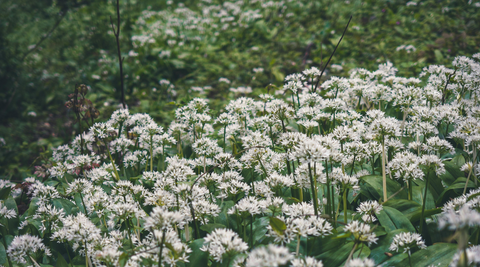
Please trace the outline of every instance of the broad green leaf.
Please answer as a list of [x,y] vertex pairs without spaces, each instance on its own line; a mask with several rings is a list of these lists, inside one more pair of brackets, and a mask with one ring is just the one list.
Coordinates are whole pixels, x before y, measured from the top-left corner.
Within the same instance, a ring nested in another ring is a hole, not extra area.
[[[377,200],[381,198],[383,199],[383,177],[379,175],[369,175],[358,178],[361,180],[360,185],[363,189],[365,186],[367,183],[370,187],[366,188],[372,195]],[[407,194],[406,189],[400,190],[402,187],[398,182],[387,177],[387,192],[388,198],[396,193],[398,193],[392,199],[407,199]],[[371,190],[372,187],[375,191],[373,193]]]
[[[453,255],[457,252],[457,245],[449,243],[437,243],[431,246],[430,246],[423,250],[419,250],[411,255],[411,259],[412,263],[416,266],[428,266],[433,265],[441,267],[446,266],[444,267],[448,266],[452,260]],[[398,266],[408,266],[408,257],[398,264]]]
[[384,206],[382,211],[378,214],[377,213],[377,217],[380,223],[385,229],[387,232],[392,231],[396,229],[407,229],[408,231],[415,232],[415,229],[409,220],[399,211],[391,207],[385,206]]
[[2,265],[6,263],[7,261],[6,249],[5,248],[2,241],[1,243],[0,241],[0,264]]
[[59,252],[58,254],[56,264],[55,266],[58,267],[67,267],[69,266],[65,259],[64,258]]
[[253,224],[253,236],[254,244],[260,241],[264,238],[266,233],[267,233],[268,229],[267,230],[267,225],[269,225],[269,218],[267,217],[261,217],[263,218],[256,219]]
[[281,220],[277,218],[273,217],[270,217],[270,221],[269,224],[275,232],[279,234],[279,235],[283,235],[286,229],[286,227],[285,223]]
[[403,229],[398,229],[391,231],[385,236],[379,239],[379,241],[371,247],[371,253],[370,258],[375,261],[376,264],[379,264],[389,259],[389,257],[384,253],[390,253],[389,248],[392,242],[395,235],[404,232],[408,232],[407,230]]
[[222,224],[214,223],[210,224],[202,225],[200,228],[200,229],[208,233],[210,233],[214,231],[215,229],[220,228],[226,228],[226,226]]
[[54,206],[58,209],[59,209],[63,208],[66,214],[69,215],[73,213],[78,209],[76,205],[70,201],[65,199],[57,198],[56,199],[52,199],[51,201],[53,205]]
[[337,249],[333,249],[321,254],[317,258],[323,261],[324,266],[342,266],[341,264],[347,259],[349,254],[353,248],[354,244],[354,242],[348,242],[342,246]]
[[[462,177],[455,179],[455,182],[445,189],[441,194],[437,200],[437,206],[441,206],[442,205],[451,198],[453,198],[461,195],[463,192],[467,178],[463,177]],[[475,188],[475,186],[474,182],[470,178],[467,188]]]
[[11,187],[5,187],[1,189],[0,190],[0,199],[6,200],[10,195],[10,193],[12,189]]
[[189,246],[192,251],[189,258],[189,262],[185,264],[187,267],[191,267],[208,266],[208,253],[201,250],[199,249],[203,246],[204,242],[204,239],[197,239],[190,243]]

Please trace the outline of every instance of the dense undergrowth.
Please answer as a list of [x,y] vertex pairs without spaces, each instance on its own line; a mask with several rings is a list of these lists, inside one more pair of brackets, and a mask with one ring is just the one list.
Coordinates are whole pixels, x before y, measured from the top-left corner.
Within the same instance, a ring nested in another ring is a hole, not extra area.
[[[450,69],[440,65],[429,65],[416,77],[402,78],[392,63],[380,64],[377,70],[353,69],[348,78],[330,77],[327,81],[317,83],[321,71],[315,68],[287,75],[282,87],[256,97],[242,97],[229,101],[221,111],[213,112],[206,98],[195,98],[176,109],[174,119],[163,129],[146,113],[132,113],[126,109],[115,110],[108,121],[95,123],[71,142],[54,149],[53,156],[36,169],[36,175],[18,184],[2,181],[0,265],[11,266],[18,264],[48,266],[396,266],[478,266],[480,225],[478,178],[478,154],[480,135],[480,53],[470,57],[456,57]],[[83,94],[86,88],[79,85],[78,94]]]
[[[312,67],[323,67],[331,54],[349,17],[353,16],[352,22],[323,79],[331,75],[347,77],[350,70],[358,67],[374,70],[380,63],[392,62],[398,69],[398,75],[406,77],[417,76],[425,66],[432,64],[450,65],[456,55],[470,56],[479,51],[478,17],[480,9],[475,1],[280,1],[253,0],[245,1],[175,1],[120,1],[121,27],[120,45],[124,62],[125,86],[128,107],[132,113],[146,112],[162,126],[167,126],[177,105],[184,105],[195,97],[208,97],[213,114],[218,115],[227,102],[252,89],[251,97],[268,92],[268,84],[282,86],[285,75],[302,71]],[[106,120],[119,104],[120,84],[115,41],[110,24],[110,16],[116,18],[115,1],[80,1],[74,0],[46,1],[6,0],[0,2],[0,47],[0,141],[0,174],[3,179],[20,182],[31,175],[34,165],[39,165],[52,154],[52,148],[69,141],[81,131],[73,111],[65,109],[64,103],[77,84],[88,84],[89,90],[88,97],[100,112],[100,120]]]

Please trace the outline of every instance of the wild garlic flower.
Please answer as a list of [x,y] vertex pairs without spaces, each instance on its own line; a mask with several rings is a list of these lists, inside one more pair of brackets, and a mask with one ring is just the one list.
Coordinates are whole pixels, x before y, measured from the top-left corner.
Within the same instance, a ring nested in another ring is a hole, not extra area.
[[323,267],[323,264],[321,260],[317,260],[313,257],[307,256],[304,258],[296,258],[292,260],[291,261],[291,267]]
[[253,216],[261,213],[261,207],[259,201],[255,198],[257,197],[250,196],[246,196],[248,197],[243,198],[239,201],[231,208],[228,210],[228,214],[238,214],[242,216],[242,217],[247,216]]
[[41,225],[38,229],[42,232],[48,231],[46,230],[54,231],[58,230],[60,227],[60,223],[63,219],[65,217],[65,213],[63,209],[59,209],[49,204],[47,205],[40,205],[35,212],[35,213],[32,217],[33,220],[40,219],[41,223]]
[[202,138],[197,140],[192,146],[192,147],[194,151],[197,155],[209,157],[214,156],[223,151],[218,145],[217,142],[209,138],[205,137]]
[[201,250],[209,253],[213,258],[216,262],[220,262],[227,257],[231,257],[244,252],[248,249],[248,245],[239,237],[237,233],[230,229],[224,229],[220,228],[215,230],[204,238],[205,242],[201,249]]
[[177,262],[188,262],[189,255],[192,251],[189,246],[181,241],[176,231],[172,229],[170,229],[165,232],[160,230],[154,230],[153,232],[154,240],[156,240],[155,245],[152,244],[152,246],[157,247],[154,259],[158,262],[159,259],[156,257],[159,252],[159,245],[165,234],[165,241],[163,245],[162,258],[162,263],[163,261],[167,264],[161,266],[177,266]]
[[453,146],[446,140],[441,139],[437,136],[435,136],[427,139],[425,144],[422,145],[422,150],[426,151],[429,153],[436,153],[443,154],[447,153],[454,154],[455,150]]
[[362,220],[367,223],[371,223],[376,221],[377,220],[375,216],[375,214],[379,214],[383,207],[382,205],[377,202],[379,201],[372,200],[374,201],[371,200],[367,201],[361,202],[359,207],[357,208],[357,212],[361,214],[362,216]]
[[80,251],[84,256],[86,247],[90,243],[98,243],[102,238],[100,229],[93,223],[82,213],[79,213],[75,216],[69,215],[62,220],[63,227],[57,231],[52,234],[51,239],[55,240],[59,243],[63,243],[68,241],[73,242],[73,249],[76,250],[80,247],[84,248]]
[[356,242],[364,242],[368,243],[369,247],[372,243],[376,243],[378,239],[375,233],[371,232],[371,230],[370,225],[361,222],[356,220],[354,220],[345,226],[344,231],[352,233],[354,237]]
[[90,130],[94,135],[97,138],[102,140],[115,135],[115,129],[111,124],[107,123],[96,123],[92,126],[91,126]]
[[398,179],[402,179],[406,182],[418,179],[423,180],[424,174],[419,165],[421,159],[414,154],[408,151],[402,151],[404,152],[397,153],[392,160],[388,163],[387,168],[387,173],[392,174],[394,178]]
[[445,173],[446,171],[444,165],[444,164],[440,158],[438,156],[434,155],[423,155],[419,162],[419,164],[425,166],[425,167],[433,169],[437,175],[441,175]]
[[245,265],[247,267],[276,267],[284,265],[294,258],[292,254],[290,253],[288,248],[282,246],[278,246],[271,244],[267,245],[269,246],[264,247],[260,247],[256,248],[250,252]]
[[329,156],[329,150],[323,146],[317,141],[310,138],[306,138],[300,142],[299,145],[294,148],[294,155],[302,164],[306,164],[310,163],[319,162],[323,160]]
[[[467,257],[467,266],[479,266],[480,264],[480,247],[478,244],[477,246],[473,246],[466,249]],[[453,257],[452,261],[449,266],[451,267],[455,267],[459,266],[459,261],[462,256],[463,258],[463,250],[461,250],[456,253]]]
[[176,226],[180,224],[185,224],[185,217],[182,213],[175,211],[169,211],[166,207],[162,207],[156,206],[158,207],[154,207],[150,215],[151,216],[146,217],[145,220],[144,227],[150,231],[157,230],[172,229]]
[[359,258],[351,259],[351,260],[345,264],[345,267],[374,267],[376,266],[374,261],[372,259],[366,258],[362,259]]
[[34,256],[39,256],[35,254],[43,251],[47,256],[51,256],[50,249],[45,246],[40,238],[36,236],[32,236],[28,234],[25,235],[15,236],[13,240],[8,247],[7,252],[8,256],[15,262],[19,264],[23,264],[32,263],[32,259],[30,257],[34,258]]
[[411,256],[411,249],[419,248],[420,249],[426,249],[426,247],[425,243],[422,239],[421,235],[417,233],[403,232],[394,236],[394,238],[390,246],[389,250],[398,252],[399,250],[403,248],[403,253],[407,253]]
[[[3,201],[0,201],[0,219],[4,218],[9,219],[15,218],[17,215],[15,209],[9,209],[5,206]],[[0,222],[0,226],[4,226],[1,224]]]
[[464,204],[463,207],[456,211],[453,209],[449,209],[445,211],[439,216],[439,220],[438,225],[439,229],[447,228],[451,230],[460,230],[465,228],[470,227],[480,226],[480,214],[468,204]]

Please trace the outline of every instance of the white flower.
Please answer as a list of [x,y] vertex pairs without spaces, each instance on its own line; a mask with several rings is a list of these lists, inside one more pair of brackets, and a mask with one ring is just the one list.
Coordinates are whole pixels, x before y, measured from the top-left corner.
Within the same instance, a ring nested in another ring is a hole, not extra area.
[[362,259],[358,258],[350,260],[348,263],[346,263],[345,267],[375,267],[375,263],[373,260],[366,258]]
[[439,217],[439,222],[438,224],[440,230],[447,227],[451,230],[457,230],[462,229],[467,227],[480,226],[480,214],[468,204],[464,204],[462,208],[461,207],[457,213],[454,209],[449,209],[443,212]]
[[366,222],[367,223],[371,223],[376,221],[377,220],[375,216],[375,214],[379,214],[383,207],[382,205],[377,202],[379,201],[372,200],[374,201],[370,200],[369,201],[365,201],[361,203],[357,210],[361,215],[362,213],[362,220]]
[[370,225],[362,223],[362,222],[355,220],[346,225],[344,229],[344,230],[352,233],[356,241],[363,242],[367,242],[369,246],[372,243],[376,243],[378,239],[375,233],[371,232],[371,230]]
[[214,260],[221,263],[225,256],[232,256],[244,252],[248,249],[248,245],[239,237],[237,233],[230,229],[216,229],[210,234],[205,237],[205,242],[201,250],[208,252],[212,256]]
[[293,255],[289,252],[288,248],[271,244],[267,245],[269,246],[263,247],[259,247],[251,251],[246,261],[246,267],[277,267],[285,264],[292,259],[293,259]]
[[291,262],[291,267],[323,267],[323,265],[321,261],[316,259],[308,256],[303,259],[299,258],[293,259]]
[[[468,261],[467,266],[479,266],[480,264],[480,246],[476,245],[478,246],[473,246],[466,249],[467,257]],[[458,263],[463,253],[463,249],[462,251],[458,251],[454,256],[449,266],[454,267],[459,266]]]
[[411,256],[411,249],[414,248],[426,249],[426,246],[420,234],[407,232],[403,232],[394,236],[394,238],[390,246],[389,250],[398,252],[398,250],[403,248],[403,253],[407,253]]
[[15,262],[21,264],[25,264],[31,262],[30,257],[34,257],[32,254],[42,251],[46,254],[44,255],[51,256],[50,249],[44,245],[39,237],[33,236],[27,234],[20,236],[15,236],[11,243],[8,247],[7,252],[8,256]]

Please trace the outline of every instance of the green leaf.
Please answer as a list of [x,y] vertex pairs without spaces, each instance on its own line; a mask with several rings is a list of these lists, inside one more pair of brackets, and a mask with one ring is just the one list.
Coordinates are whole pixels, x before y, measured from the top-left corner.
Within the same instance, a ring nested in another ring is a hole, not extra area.
[[0,264],[2,265],[6,263],[7,261],[6,249],[5,248],[3,244],[3,243],[4,242],[0,243]]
[[389,252],[389,248],[392,242],[395,235],[403,232],[407,232],[407,230],[403,229],[395,229],[397,230],[390,231],[387,235],[380,239],[379,240],[376,244],[371,247],[371,254],[370,258],[375,261],[376,264],[379,264],[389,259],[389,258],[385,253],[385,252]]
[[337,249],[330,250],[318,256],[318,259],[321,259],[325,267],[326,266],[342,266],[341,264],[347,259],[349,254],[353,248],[354,244],[354,242],[349,242]]
[[387,232],[392,231],[398,229],[407,229],[408,231],[415,232],[415,229],[409,220],[399,211],[391,207],[385,206],[384,206],[382,211],[378,214],[377,213],[377,217],[380,223],[385,229]]
[[204,242],[204,239],[197,239],[190,243],[189,246],[192,251],[189,258],[189,262],[185,264],[187,267],[191,267],[208,266],[208,253],[201,250],[199,249],[203,246]]
[[55,266],[58,267],[69,267],[68,263],[66,261],[63,256],[59,253],[58,254],[56,264]]
[[[430,246],[423,250],[419,250],[411,255],[411,259],[412,263],[415,263],[415,266],[428,266],[433,265],[441,267],[444,266],[448,266],[452,260],[453,255],[457,252],[457,245],[449,243],[437,243],[431,246]],[[401,262],[396,266],[408,266],[408,257]]]
[[280,235],[283,235],[286,229],[286,225],[283,221],[279,219],[274,217],[270,217],[270,221],[269,223],[273,230]]
[[[437,200],[437,206],[441,206],[444,202],[450,199],[461,195],[463,192],[467,178],[463,177],[462,177],[455,179],[455,182],[448,187],[442,192]],[[470,178],[467,188],[475,188],[475,186],[474,182]],[[457,190],[459,192],[454,192]]]
[[[424,216],[425,218],[442,212],[442,209],[440,208],[436,208],[432,209],[426,210],[424,212]],[[412,216],[409,218],[412,223],[414,223],[420,220],[421,216],[421,210],[418,211],[414,213],[410,215]]]
[[268,230],[266,226],[269,225],[269,218],[267,217],[261,217],[263,218],[256,219],[253,224],[253,236],[254,244],[261,241],[265,236]]
[[[378,200],[381,198],[383,199],[383,177],[379,175],[370,175],[364,176],[359,178],[361,182],[360,184],[361,188],[367,190],[374,198]],[[405,189],[399,191],[402,187],[398,182],[387,177],[387,194],[389,197],[397,193],[392,199],[407,199],[407,193]],[[367,185],[369,186],[364,186]]]
[[78,209],[78,208],[75,204],[70,201],[66,199],[56,198],[57,199],[52,199],[51,201],[53,205],[54,206],[58,209],[59,209],[63,208],[67,216],[68,215],[69,215],[76,212]]
[[10,195],[10,193],[12,189],[11,187],[5,187],[0,190],[0,199],[6,200]]
[[214,223],[210,224],[202,225],[200,228],[200,229],[208,233],[210,233],[214,231],[215,229],[220,228],[226,228],[226,226],[222,224]]

